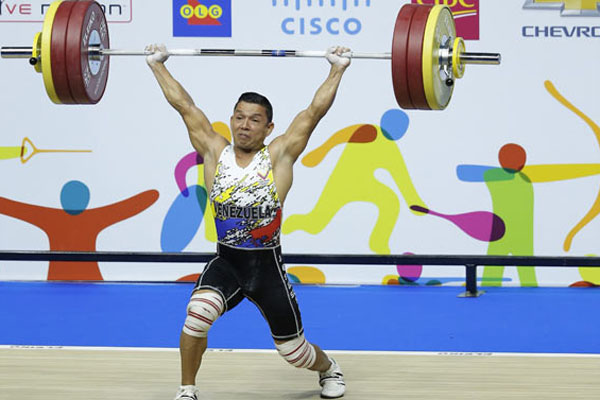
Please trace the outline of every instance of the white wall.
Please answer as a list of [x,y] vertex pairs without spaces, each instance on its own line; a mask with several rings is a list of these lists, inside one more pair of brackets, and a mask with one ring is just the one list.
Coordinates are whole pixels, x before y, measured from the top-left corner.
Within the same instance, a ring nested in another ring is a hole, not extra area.
[[[558,164],[599,164],[599,132],[593,133],[590,123],[600,123],[599,76],[600,15],[566,17],[557,9],[524,9],[525,0],[498,1],[484,0],[477,7],[480,24],[480,41],[467,41],[467,51],[501,52],[501,67],[468,66],[465,77],[458,82],[450,106],[442,112],[407,111],[411,123],[405,135],[394,144],[399,148],[416,191],[427,206],[440,213],[459,214],[474,211],[493,211],[491,195],[485,184],[462,182],[456,174],[457,165],[472,164],[498,167],[498,150],[506,143],[517,143],[527,151],[527,166]],[[0,150],[17,145],[27,136],[41,149],[90,149],[90,154],[38,154],[25,164],[14,158],[0,159],[0,197],[44,207],[60,208],[60,191],[65,183],[74,179],[85,183],[91,191],[90,209],[105,206],[151,189],[160,192],[159,200],[145,211],[102,230],[97,239],[96,250],[135,251],[162,251],[160,237],[165,216],[179,192],[172,175],[178,160],[193,150],[179,116],[167,105],[142,57],[113,57],[105,97],[95,106],[60,106],[49,102],[41,78],[24,60],[0,60]],[[147,43],[162,42],[173,48],[256,48],[323,50],[332,44],[343,44],[359,52],[389,52],[397,11],[405,1],[374,0],[325,2],[290,1],[287,7],[282,0],[232,0],[232,37],[172,37],[173,11],[182,1],[133,1],[101,2],[121,6],[124,13],[108,16],[112,48],[142,49]],[[257,90],[271,99],[275,110],[275,135],[283,132],[296,113],[306,106],[329,69],[325,59],[178,58],[169,60],[167,65],[213,122],[227,122],[234,102],[242,91]],[[532,255],[580,256],[599,253],[600,222],[593,218],[575,237],[569,252],[562,248],[566,235],[591,208],[598,195],[599,175],[534,184]],[[334,106],[315,131],[305,154],[317,148],[338,130],[356,124],[379,125],[382,114],[397,107],[392,87],[389,61],[355,60],[344,78]],[[401,209],[388,242],[391,253],[448,254],[488,254],[488,243],[474,239],[443,218],[411,213],[389,171],[377,170],[373,175],[397,195]],[[373,203],[362,202],[345,205],[320,234],[310,234],[300,230],[282,236],[285,253],[373,253],[368,240],[379,212]],[[337,146],[313,169],[297,163],[294,186],[285,206],[285,217],[311,212],[346,146]],[[41,30],[40,1],[1,1],[0,38],[1,46],[29,46],[35,33]],[[124,264],[100,264],[105,280],[173,280],[199,271],[196,265]],[[39,228],[14,218],[0,215],[0,249],[49,250],[49,239]],[[318,266],[329,283],[381,283],[387,275],[399,275],[395,267],[356,267]],[[323,22],[331,18],[360,20],[361,32],[332,34],[325,29],[319,34],[298,33],[300,21],[319,17]],[[537,267],[537,285],[567,285],[584,280],[600,282],[598,273]],[[0,279],[47,279],[48,263],[0,262]],[[597,37],[523,37],[523,26],[557,26],[555,34],[581,27]],[[543,85],[549,79],[563,95],[590,119],[587,123],[552,97]],[[420,279],[463,277],[463,268],[425,268]],[[203,225],[184,251],[212,251],[215,244],[205,239]],[[364,169],[379,156],[368,145],[364,145]],[[507,268],[504,285],[520,285],[516,270]],[[282,32],[282,20],[294,17],[295,35]],[[187,175],[188,185],[197,184],[196,168]],[[557,171],[550,169],[549,175],[556,180]]]

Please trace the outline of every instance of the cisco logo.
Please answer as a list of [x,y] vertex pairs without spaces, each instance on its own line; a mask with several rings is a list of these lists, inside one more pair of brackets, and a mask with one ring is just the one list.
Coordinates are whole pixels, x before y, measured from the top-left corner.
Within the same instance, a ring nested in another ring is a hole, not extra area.
[[[293,15],[285,18],[281,21],[281,28],[282,32],[288,35],[320,35],[324,34],[333,35],[356,35],[360,33],[362,29],[362,22],[358,17],[360,9],[371,7],[371,0],[272,0],[272,7],[284,7],[290,10]],[[323,16],[323,14],[335,14],[335,16]]]

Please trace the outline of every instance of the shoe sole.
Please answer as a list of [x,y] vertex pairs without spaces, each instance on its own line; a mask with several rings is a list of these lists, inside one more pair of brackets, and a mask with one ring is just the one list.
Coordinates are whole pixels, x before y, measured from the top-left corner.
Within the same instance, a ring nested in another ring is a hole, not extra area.
[[345,395],[343,394],[339,396],[330,397],[332,396],[330,396],[320,395],[321,398],[326,399],[334,399],[341,398]]

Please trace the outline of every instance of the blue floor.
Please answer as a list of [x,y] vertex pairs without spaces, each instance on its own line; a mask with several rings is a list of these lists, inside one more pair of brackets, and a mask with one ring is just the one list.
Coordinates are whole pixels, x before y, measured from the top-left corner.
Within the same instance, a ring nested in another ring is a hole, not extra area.
[[[325,349],[340,350],[487,352],[590,353],[600,354],[600,290],[593,288],[487,288],[483,297],[466,299],[456,297],[464,289],[457,287],[409,287],[391,286],[325,287],[296,285],[295,289],[300,303],[307,338]],[[165,347],[177,348],[186,305],[193,285],[185,283],[159,284],[0,282],[0,345],[56,346]],[[252,303],[245,301],[217,321],[209,334],[209,348],[273,349],[267,325]]]

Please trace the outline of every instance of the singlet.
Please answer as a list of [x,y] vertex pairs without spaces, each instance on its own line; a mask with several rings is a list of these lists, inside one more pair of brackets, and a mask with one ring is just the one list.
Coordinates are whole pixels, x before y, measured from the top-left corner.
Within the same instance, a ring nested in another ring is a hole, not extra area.
[[229,145],[222,151],[217,166],[213,185],[210,194],[210,199],[217,232],[218,242],[230,246],[244,248],[271,248],[279,246],[280,241],[281,215],[282,211],[275,185],[270,155],[266,146],[256,153],[250,164],[245,168],[239,167],[235,159],[233,145]]

